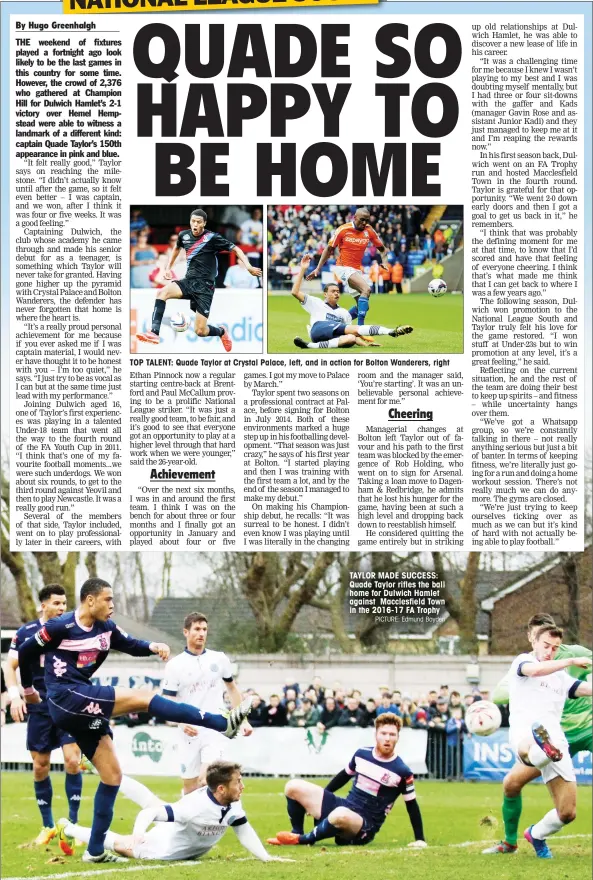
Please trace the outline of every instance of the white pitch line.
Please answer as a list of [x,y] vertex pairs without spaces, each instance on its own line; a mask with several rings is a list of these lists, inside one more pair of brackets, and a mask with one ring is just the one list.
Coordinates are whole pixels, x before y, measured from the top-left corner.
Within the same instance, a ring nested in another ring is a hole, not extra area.
[[[55,873],[34,876],[16,877],[7,877],[3,880],[67,880],[67,878],[100,876],[110,873],[130,873],[150,869],[151,863],[147,860],[141,864],[128,867],[111,868],[73,872]],[[471,846],[486,845],[496,841],[484,839],[480,840],[431,846],[426,849],[416,850],[411,847],[387,848],[364,848],[365,856],[373,855],[398,854],[408,852],[422,852],[446,848],[466,848]],[[360,846],[353,850],[346,847],[326,849],[323,853],[318,851],[311,853],[319,858],[328,855],[350,855],[360,851]],[[180,862],[159,863],[156,867],[160,870],[181,867],[196,866],[201,863],[192,859]],[[558,837],[555,843],[570,839],[590,839],[593,835],[587,832]],[[232,859],[232,862],[257,861],[254,857],[240,857]]]

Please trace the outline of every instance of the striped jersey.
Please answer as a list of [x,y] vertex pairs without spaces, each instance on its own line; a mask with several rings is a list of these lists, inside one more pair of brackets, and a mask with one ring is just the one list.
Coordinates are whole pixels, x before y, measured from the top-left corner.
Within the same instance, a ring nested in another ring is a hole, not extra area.
[[194,236],[190,229],[179,232],[177,247],[185,250],[187,263],[186,279],[204,281],[214,284],[218,271],[217,254],[221,251],[233,250],[234,244],[219,234],[205,229],[200,236]]
[[358,749],[345,769],[348,774],[354,777],[352,785],[346,799],[346,805],[359,814],[370,818],[379,828],[391,810],[396,799],[401,795],[406,802],[416,798],[413,773],[398,755],[388,759],[380,758],[373,747]]

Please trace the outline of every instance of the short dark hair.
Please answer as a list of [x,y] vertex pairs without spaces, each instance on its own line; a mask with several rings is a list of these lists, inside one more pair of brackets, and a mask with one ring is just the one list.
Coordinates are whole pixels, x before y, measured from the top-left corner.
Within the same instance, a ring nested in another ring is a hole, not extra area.
[[539,639],[542,635],[546,633],[552,637],[563,639],[563,630],[559,627],[555,625],[548,625],[540,626],[534,634],[534,640]]
[[323,291],[325,295],[331,287],[336,287],[339,291],[340,285],[336,282],[331,282],[326,285],[326,286]]
[[206,222],[208,218],[206,213],[204,210],[197,208],[192,211],[190,215],[190,221],[192,217],[199,217],[203,219]]
[[106,589],[111,589],[111,584],[100,578],[88,578],[83,584],[80,590],[80,601],[82,602],[90,595],[98,595]]
[[206,781],[208,788],[211,792],[215,792],[219,785],[227,785],[231,782],[233,775],[237,772],[241,773],[241,764],[219,760],[211,763],[208,767],[206,774]]
[[531,616],[527,624],[528,631],[534,627],[551,626],[555,626],[555,622],[554,618],[550,615],[545,613],[537,613]]
[[38,593],[38,598],[40,602],[44,602],[48,600],[52,595],[56,595],[65,596],[66,594],[64,587],[57,583],[53,583],[44,586]]
[[203,622],[208,623],[207,617],[203,613],[199,612],[191,612],[185,617],[183,625],[183,630],[189,630],[194,622]]

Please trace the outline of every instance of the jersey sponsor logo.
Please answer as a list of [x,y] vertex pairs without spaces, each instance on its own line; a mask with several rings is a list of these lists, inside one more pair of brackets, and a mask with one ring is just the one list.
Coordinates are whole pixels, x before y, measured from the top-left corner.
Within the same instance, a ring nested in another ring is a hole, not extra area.
[[56,656],[53,662],[53,674],[58,678],[63,676],[67,670],[67,663]]
[[86,705],[81,711],[86,712],[93,715],[103,714],[102,709],[99,703],[92,701]]
[[75,622],[71,622],[71,623],[65,625],[65,628],[69,629],[74,627],[75,626]]
[[90,651],[80,652],[76,664],[77,668],[88,668],[96,663],[99,651],[97,650],[92,650]]

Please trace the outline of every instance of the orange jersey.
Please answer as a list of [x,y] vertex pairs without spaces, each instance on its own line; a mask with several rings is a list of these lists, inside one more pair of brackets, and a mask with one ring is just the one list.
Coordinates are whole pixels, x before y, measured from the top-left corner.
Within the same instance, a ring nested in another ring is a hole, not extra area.
[[383,243],[372,227],[366,226],[364,230],[357,230],[351,221],[339,227],[334,233],[329,242],[329,246],[340,249],[337,259],[337,265],[353,268],[360,270],[362,266],[362,258],[368,245],[372,244],[379,248],[383,247]]

